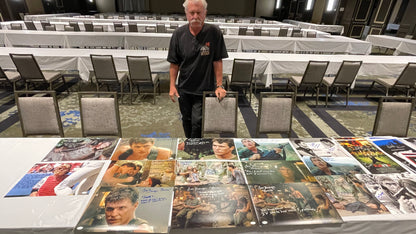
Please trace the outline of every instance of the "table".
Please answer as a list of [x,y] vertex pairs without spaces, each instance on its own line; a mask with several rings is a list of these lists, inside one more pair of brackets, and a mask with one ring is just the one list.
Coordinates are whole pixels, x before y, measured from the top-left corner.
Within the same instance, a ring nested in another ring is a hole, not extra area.
[[401,53],[409,54],[412,55],[416,55],[416,40],[412,39],[403,38],[390,36],[386,35],[368,35],[366,39],[366,41],[371,42],[373,46],[385,47],[386,48],[396,49],[394,53],[392,54],[397,55]]
[[[66,48],[77,48],[81,47],[94,48],[98,47],[115,48],[139,49],[148,48],[157,48],[168,49],[171,35],[170,33],[140,33],[118,32],[84,32],[46,31],[10,30],[1,30],[0,35],[3,34],[5,46],[26,47],[33,47],[46,46]],[[225,44],[229,51],[245,52],[260,51],[283,51],[287,53],[302,53],[306,52],[311,53],[348,54],[369,54],[371,51],[371,43],[355,39],[339,36],[328,36],[324,38],[311,38],[254,36],[224,35]]]
[[33,21],[38,20],[36,21],[43,20],[49,20],[50,18],[61,17],[73,17],[82,15],[79,13],[56,13],[54,14],[42,14],[28,15],[24,15],[24,20],[29,21]]
[[286,19],[282,22],[292,24],[300,27],[303,29],[315,29],[320,31],[332,33],[342,35],[344,31],[344,26],[340,25],[334,25],[316,24],[310,23],[293,20]]

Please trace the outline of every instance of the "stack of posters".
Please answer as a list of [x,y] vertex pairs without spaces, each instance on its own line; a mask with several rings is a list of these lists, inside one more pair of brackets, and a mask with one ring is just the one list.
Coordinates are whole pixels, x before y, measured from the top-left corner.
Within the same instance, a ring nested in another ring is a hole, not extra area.
[[257,216],[260,225],[292,225],[307,224],[340,223],[342,221],[338,214],[313,176],[309,171],[296,153],[288,139],[235,139],[235,143],[237,147],[238,153],[245,171]]
[[175,160],[173,160],[176,154],[177,139],[165,138],[132,138],[128,139],[122,138],[120,141],[111,158],[111,162],[107,168],[103,176],[99,187],[80,220],[75,230],[77,233],[94,232],[123,232],[168,233],[170,226],[170,218],[173,195],[173,188],[176,176],[175,171]]
[[362,216],[376,214],[390,214],[387,210],[365,187],[354,175],[359,174],[365,174],[369,172],[363,166],[336,142],[331,139],[326,138],[316,139],[292,139],[293,144],[301,156],[306,165],[324,190],[325,194],[329,199],[338,212],[344,220],[360,219]]
[[172,228],[228,228],[257,226],[257,219],[254,210],[243,169],[236,152],[235,144],[233,139],[223,138],[216,138],[212,139],[204,138],[199,139],[180,139],[178,146],[175,187],[172,214]]

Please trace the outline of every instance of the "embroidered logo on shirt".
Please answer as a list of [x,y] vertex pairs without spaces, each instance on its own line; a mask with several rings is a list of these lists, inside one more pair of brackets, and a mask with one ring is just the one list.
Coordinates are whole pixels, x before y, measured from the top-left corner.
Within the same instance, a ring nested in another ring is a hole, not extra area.
[[209,49],[209,47],[210,43],[208,42],[206,42],[204,46],[202,46],[200,50],[201,56],[208,56],[210,54]]

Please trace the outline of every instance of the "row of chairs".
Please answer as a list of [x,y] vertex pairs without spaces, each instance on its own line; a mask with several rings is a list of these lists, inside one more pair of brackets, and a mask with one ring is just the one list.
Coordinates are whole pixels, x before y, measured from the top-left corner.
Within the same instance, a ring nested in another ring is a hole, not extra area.
[[[64,133],[59,108],[55,91],[15,91],[15,98],[22,131],[24,137],[36,135],[57,135],[64,138]],[[78,92],[82,132],[82,137],[95,136],[115,136],[122,137],[121,125],[118,106],[117,93],[113,92]]]
[[[238,35],[260,36],[270,36],[270,32],[269,30],[265,30],[260,27],[253,27],[253,29],[248,29],[248,27],[242,26],[239,27]],[[277,36],[280,37],[288,37],[289,35],[289,28],[285,27],[281,27]],[[292,37],[303,37],[303,34],[300,28],[292,28],[292,31],[290,35]],[[314,31],[308,31],[306,35],[306,37],[311,38],[316,38],[318,34]]]
[[[264,137],[260,134],[269,134],[274,133],[285,134],[291,138],[293,111],[295,104],[295,93],[291,92],[261,92],[260,96],[256,132],[255,138]],[[411,116],[415,106],[415,97],[380,97],[378,107],[372,133],[373,136],[387,136],[406,137],[408,132]],[[237,114],[238,94],[232,91],[227,93],[226,97],[220,102],[211,91],[204,93],[203,108],[202,138],[207,134],[217,133],[230,133],[233,137],[237,137]]]

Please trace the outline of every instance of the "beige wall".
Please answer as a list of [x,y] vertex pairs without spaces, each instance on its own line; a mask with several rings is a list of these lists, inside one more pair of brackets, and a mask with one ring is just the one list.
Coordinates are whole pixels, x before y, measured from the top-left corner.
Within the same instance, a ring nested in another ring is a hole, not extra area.
[[256,12],[255,16],[257,17],[266,16],[270,17],[274,15],[273,14],[275,7],[275,0],[257,0]]
[[115,3],[115,1],[105,0],[95,0],[97,8],[98,11],[102,13],[111,12],[116,12]]
[[316,0],[313,8],[313,12],[311,20],[311,24],[312,23],[320,24],[321,22],[323,13],[326,7],[326,0]]

